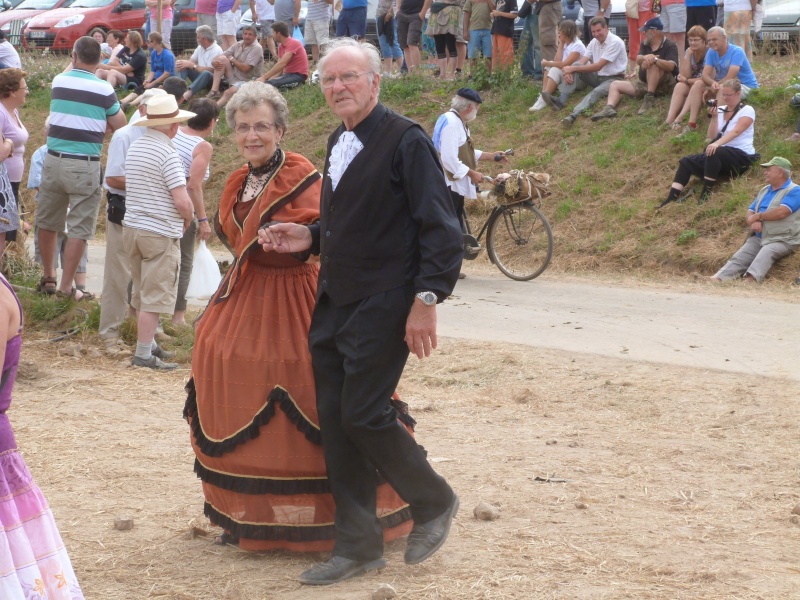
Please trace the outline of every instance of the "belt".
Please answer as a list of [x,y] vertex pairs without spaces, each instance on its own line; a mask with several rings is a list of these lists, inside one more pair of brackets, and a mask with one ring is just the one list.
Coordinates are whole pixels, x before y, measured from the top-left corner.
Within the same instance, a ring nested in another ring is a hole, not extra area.
[[60,152],[49,149],[47,151],[48,154],[61,158],[73,159],[89,161],[93,162],[101,160],[99,156],[79,155]]

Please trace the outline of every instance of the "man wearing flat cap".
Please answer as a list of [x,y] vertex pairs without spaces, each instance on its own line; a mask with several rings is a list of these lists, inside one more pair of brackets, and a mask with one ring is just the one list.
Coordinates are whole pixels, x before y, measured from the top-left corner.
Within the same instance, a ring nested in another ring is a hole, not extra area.
[[374,46],[343,37],[329,42],[319,63],[320,85],[331,111],[343,122],[329,138],[323,178],[319,223],[313,225],[275,224],[258,231],[264,251],[301,252],[308,250],[320,256],[317,300],[308,335],[315,379],[318,415],[329,485],[335,501],[335,544],[332,558],[305,571],[299,580],[306,585],[329,585],[385,566],[383,526],[389,524],[375,513],[378,476],[385,478],[409,506],[391,516],[394,523],[413,518],[404,562],[415,565],[427,559],[444,544],[460,502],[444,478],[435,472],[409,431],[398,424],[390,399],[397,386],[410,351],[422,359],[436,347],[436,305],[448,298],[456,282],[462,256],[461,236],[434,146],[420,126],[379,103],[381,58]]
[[636,60],[638,67],[638,79],[634,81],[619,80],[611,83],[606,107],[591,117],[592,121],[616,117],[617,113],[615,109],[623,95],[645,99],[637,112],[641,116],[655,106],[655,95],[671,95],[678,74],[679,54],[676,44],[663,34],[663,24],[658,16],[647,21],[640,30],[644,34]]
[[163,362],[162,358],[170,357],[155,344],[154,338],[160,313],[172,313],[175,305],[180,264],[180,239],[193,218],[193,206],[187,190],[182,161],[171,140],[178,132],[179,124],[195,116],[192,112],[180,110],[174,96],[168,94],[151,98],[147,105],[147,116],[132,126],[148,128],[129,148],[125,164],[125,214],[123,222],[123,243],[130,262],[132,282],[131,306],[137,311],[138,336],[133,365],[159,370],[176,369],[177,364]]
[[[475,149],[470,134],[467,124],[477,118],[478,106],[483,102],[477,91],[470,88],[460,88],[451,101],[451,108],[437,119],[433,134],[433,143],[440,156],[444,170],[444,176],[456,213],[462,225],[462,232],[467,233],[463,222],[464,200],[477,198],[476,185],[483,181],[484,177],[477,169],[477,161],[494,160],[495,156],[500,156],[502,161],[507,162],[507,158],[503,152],[490,153]],[[480,248],[475,239],[470,237],[465,239],[465,258],[470,259],[476,257]],[[462,272],[459,277],[464,277]]]
[[785,158],[777,156],[762,165],[767,185],[760,190],[747,212],[746,220],[751,230],[751,234],[736,254],[710,279],[717,282],[741,277],[750,282],[761,282],[774,263],[792,253],[800,244],[800,187],[791,181],[791,163]]

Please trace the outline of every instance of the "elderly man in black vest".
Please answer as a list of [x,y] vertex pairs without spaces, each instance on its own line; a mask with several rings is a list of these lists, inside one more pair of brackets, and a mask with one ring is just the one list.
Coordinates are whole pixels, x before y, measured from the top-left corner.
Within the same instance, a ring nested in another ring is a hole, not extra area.
[[319,223],[308,227],[291,224],[273,225],[259,232],[264,251],[319,253],[321,260],[316,306],[308,337],[314,370],[319,418],[330,487],[336,503],[336,540],[332,558],[301,574],[302,584],[327,585],[384,566],[382,530],[376,513],[376,485],[379,472],[409,505],[414,520],[405,555],[406,564],[421,563],[443,545],[458,507],[458,498],[443,478],[435,473],[411,435],[398,424],[389,400],[398,383],[410,350],[421,359],[436,348],[436,306],[455,288],[462,256],[461,232],[442,174],[436,150],[419,125],[385,108],[379,101],[381,61],[375,48],[343,37],[330,44],[319,64],[320,83],[330,108],[343,122],[328,140]]

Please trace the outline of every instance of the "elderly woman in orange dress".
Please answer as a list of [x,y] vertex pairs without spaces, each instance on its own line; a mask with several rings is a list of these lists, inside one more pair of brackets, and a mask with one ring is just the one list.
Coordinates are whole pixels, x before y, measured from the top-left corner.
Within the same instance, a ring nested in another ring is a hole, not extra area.
[[[308,160],[279,146],[288,125],[288,108],[282,95],[269,84],[251,82],[243,85],[227,106],[225,115],[234,133],[239,152],[248,163],[228,177],[214,224],[218,234],[235,256],[233,263],[196,326],[196,337],[185,414],[190,424],[191,442],[196,455],[195,471],[202,481],[206,516],[224,530],[217,543],[234,543],[247,550],[323,551],[333,548],[334,503],[328,485],[316,407],[316,395],[307,338],[317,285],[318,265],[304,256],[264,253],[258,243],[258,228],[274,221],[310,224],[319,218],[321,176]],[[387,540],[406,534],[411,528],[409,508],[385,482],[378,487],[378,512]],[[395,402],[401,421],[410,427],[413,423],[401,403]]]

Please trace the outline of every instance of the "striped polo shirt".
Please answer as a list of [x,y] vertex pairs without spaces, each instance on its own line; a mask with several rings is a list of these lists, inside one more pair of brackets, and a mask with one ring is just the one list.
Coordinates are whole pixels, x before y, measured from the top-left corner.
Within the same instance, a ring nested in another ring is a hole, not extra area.
[[184,218],[179,214],[172,197],[171,190],[186,185],[183,164],[170,138],[162,132],[147,128],[147,132],[132,143],[128,151],[125,164],[126,188],[126,210],[123,226],[148,231],[174,239],[182,238]]
[[50,112],[50,126],[47,141],[48,149],[59,152],[89,156],[97,156],[101,154],[102,146],[107,127],[107,117],[115,115],[120,109],[113,87],[107,82],[99,79],[93,74],[81,69],[73,69],[55,76],[52,85]]

